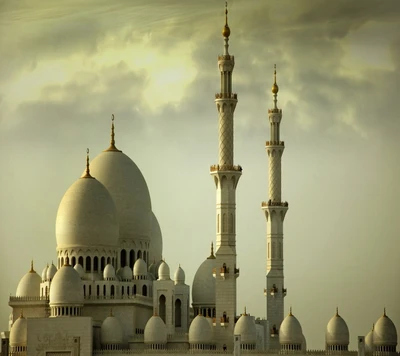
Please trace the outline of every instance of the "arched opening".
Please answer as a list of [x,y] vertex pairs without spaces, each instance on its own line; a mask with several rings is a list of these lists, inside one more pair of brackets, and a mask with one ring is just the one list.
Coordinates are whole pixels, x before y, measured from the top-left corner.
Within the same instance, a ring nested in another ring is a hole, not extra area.
[[60,266],[61,268],[64,264],[64,259],[62,256]]
[[131,287],[127,286],[127,294],[129,297],[130,293],[130,288]]
[[138,260],[140,258],[142,258],[142,252],[140,250],[137,252],[137,256]]
[[182,304],[180,299],[176,299],[175,304],[175,327],[181,327],[182,325],[182,319],[181,321],[182,315],[181,304]]
[[142,294],[143,296],[147,296],[147,286],[145,285],[143,285],[142,290]]
[[76,259],[77,258],[73,257],[71,259],[71,265],[74,267],[76,264]]
[[111,259],[109,256],[107,259],[107,264],[110,264],[111,263]]
[[97,292],[96,296],[99,296],[100,294],[100,287],[101,286],[97,285]]
[[83,285],[84,295],[85,298],[86,296],[86,285]]
[[103,288],[103,296],[106,296],[106,285],[104,285]]
[[89,298],[91,295],[91,285],[89,285]]
[[86,258],[86,263],[85,268],[86,272],[90,272],[91,270],[91,259],[88,255]]
[[101,272],[103,272],[105,267],[105,257],[101,257]]
[[126,250],[124,249],[122,249],[120,255],[121,263],[121,267],[125,267],[126,265]]
[[111,297],[114,297],[115,293],[115,289],[114,285],[111,285],[111,292],[110,293]]
[[94,272],[97,272],[98,270],[98,258],[99,257],[95,256],[93,262],[93,268]]
[[159,315],[164,322],[165,324],[166,320],[166,297],[163,295],[161,295],[159,299]]
[[121,295],[124,296],[124,286],[122,286],[121,289]]
[[147,261],[147,255],[145,250],[143,253],[143,259],[146,263]]
[[133,268],[135,261],[135,254],[134,250],[130,250],[129,256],[130,262],[130,266],[133,270]]
[[83,258],[81,255],[78,259],[78,264],[79,264],[83,267],[84,262],[83,264]]
[[133,295],[136,295],[137,292],[137,288],[135,284],[133,287]]

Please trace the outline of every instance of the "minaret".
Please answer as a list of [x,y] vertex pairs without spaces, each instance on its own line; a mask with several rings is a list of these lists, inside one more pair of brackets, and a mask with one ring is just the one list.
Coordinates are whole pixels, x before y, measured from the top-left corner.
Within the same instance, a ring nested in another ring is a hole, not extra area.
[[221,77],[221,91],[214,96],[219,116],[219,163],[211,167],[211,171],[216,187],[216,265],[213,275],[216,279],[216,300],[215,339],[218,349],[222,349],[225,344],[229,352],[233,352],[233,333],[236,315],[236,279],[239,274],[236,264],[235,212],[236,208],[236,187],[242,171],[241,166],[234,166],[233,153],[233,139],[234,135],[233,124],[234,111],[237,103],[237,95],[232,92],[232,74],[234,66],[234,57],[228,52],[230,31],[227,18],[228,12],[225,8],[226,21],[222,31],[224,39],[224,53],[218,57],[218,66]]
[[283,253],[283,223],[288,207],[288,203],[282,201],[281,192],[281,159],[284,149],[284,142],[280,140],[280,125],[282,117],[282,110],[277,107],[277,94],[279,90],[276,80],[276,66],[274,72],[274,82],[272,88],[274,107],[268,111],[270,126],[270,140],[266,142],[266,149],[269,159],[269,201],[262,203],[262,209],[264,210],[267,222],[267,266],[266,287],[265,291],[266,299],[267,319],[269,323],[269,341],[268,348],[274,350],[280,349],[279,340],[279,329],[284,317],[284,298],[286,294],[286,290],[284,286]]

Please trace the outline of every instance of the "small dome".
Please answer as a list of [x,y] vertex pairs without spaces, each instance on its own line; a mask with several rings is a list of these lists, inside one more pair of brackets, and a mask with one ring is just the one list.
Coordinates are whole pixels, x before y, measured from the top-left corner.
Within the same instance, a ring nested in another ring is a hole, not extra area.
[[257,332],[255,323],[253,317],[245,313],[240,316],[240,317],[237,322],[234,329],[234,335],[241,335],[241,343],[246,344],[255,344],[257,340]]
[[279,332],[279,340],[281,345],[301,345],[303,340],[303,335],[302,328],[299,322],[295,316],[290,311],[289,315],[284,319],[280,327]]
[[31,267],[30,271],[23,276],[20,281],[17,287],[16,294],[17,297],[39,297],[40,295],[40,284],[42,280],[42,279],[33,268],[33,263],[31,263]]
[[157,315],[153,315],[146,324],[144,331],[144,342],[147,344],[165,344],[167,341],[167,329],[165,324],[163,320]]
[[151,220],[152,218],[151,233],[151,239],[149,252],[150,254],[150,258],[156,261],[160,261],[162,259],[163,243],[161,230],[157,219],[153,212],[150,214],[152,215]]
[[134,277],[147,276],[147,265],[145,261],[141,258],[138,258],[135,263],[134,266],[133,271],[133,275]]
[[68,189],[62,199],[58,209],[56,223],[56,228],[57,248],[86,247],[102,246],[113,247],[117,246],[119,234],[119,227],[117,219],[117,211],[113,200],[110,194],[107,190],[100,182],[93,178],[80,178]]
[[349,345],[349,330],[347,325],[343,318],[339,315],[337,310],[335,315],[331,318],[327,325],[326,332],[325,336],[326,344],[330,346],[333,345]]
[[210,344],[212,341],[212,330],[209,323],[205,317],[201,315],[197,315],[193,320],[189,328],[189,344]]
[[114,280],[116,277],[115,269],[114,268],[111,264],[107,264],[105,267],[103,272],[103,276],[104,280]]
[[148,272],[152,274],[155,279],[156,273],[156,264],[154,260],[153,264],[152,262],[148,268]]
[[52,281],[57,271],[57,270],[56,266],[52,263],[49,267],[47,271],[47,280]]
[[374,346],[397,346],[397,331],[395,326],[391,319],[387,316],[385,310],[384,313],[378,320],[375,324],[373,335],[373,340]]
[[183,269],[179,265],[176,271],[175,270],[174,279],[175,284],[184,284],[185,282],[185,273]]
[[120,151],[116,150],[106,150],[95,157],[91,163],[90,168],[92,175],[98,179],[107,189],[115,203],[119,225],[119,238],[133,240],[137,238],[150,238],[151,228],[151,200],[147,184],[140,170],[134,162],[126,155]]
[[365,351],[368,352],[373,352],[374,346],[373,340],[374,326],[372,328],[366,336],[365,339]]
[[169,280],[170,278],[170,269],[168,265],[165,261],[164,262],[163,260],[158,269],[158,279],[161,280]]
[[108,345],[119,344],[123,343],[123,330],[121,325],[118,319],[112,315],[108,316],[103,322],[101,326],[101,344],[105,345],[108,344]]
[[118,271],[120,271],[120,275],[119,276],[122,281],[128,281],[132,280],[133,274],[132,269],[128,266],[127,265],[125,266]]
[[213,270],[216,266],[216,259],[212,253],[199,267],[197,270],[193,280],[192,291],[192,296],[193,304],[197,306],[202,307],[215,306],[216,286],[215,278],[213,276]]
[[83,304],[84,298],[81,278],[76,270],[69,265],[67,257],[67,263],[62,267],[58,270],[54,277],[50,290],[50,306],[63,305],[70,305]]
[[44,269],[43,269],[41,274],[42,282],[46,281],[47,279],[47,271],[49,267],[48,265],[48,263]]
[[74,268],[78,273],[81,279],[83,279],[85,273],[83,268],[81,264],[77,263],[74,267]]
[[27,319],[23,317],[22,313],[21,316],[16,320],[11,329],[9,338],[9,342],[11,347],[23,346],[27,346]]

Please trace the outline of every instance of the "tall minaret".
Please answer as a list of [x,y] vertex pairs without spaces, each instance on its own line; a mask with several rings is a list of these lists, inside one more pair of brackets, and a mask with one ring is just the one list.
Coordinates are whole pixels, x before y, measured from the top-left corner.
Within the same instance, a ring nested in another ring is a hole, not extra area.
[[230,29],[228,25],[227,16],[228,12],[225,8],[226,22],[222,32],[224,39],[224,53],[218,57],[218,65],[221,76],[221,91],[214,96],[219,116],[219,163],[211,167],[211,171],[216,187],[216,267],[213,274],[216,279],[216,301],[215,340],[220,350],[225,344],[229,351],[233,353],[233,333],[236,315],[236,279],[239,274],[236,264],[236,236],[235,232],[236,188],[242,170],[240,166],[235,166],[233,159],[233,142],[234,138],[233,120],[234,112],[237,102],[237,95],[232,92],[232,74],[234,66],[234,57],[228,53]]
[[274,72],[274,82],[272,89],[274,107],[268,111],[270,126],[270,141],[266,141],[266,150],[270,161],[269,168],[269,201],[262,203],[262,209],[264,210],[267,222],[267,258],[266,295],[267,319],[269,323],[269,349],[279,349],[279,329],[284,317],[284,299],[286,292],[284,285],[283,250],[283,223],[288,207],[288,203],[282,201],[281,192],[281,159],[284,149],[284,142],[280,140],[280,124],[282,117],[282,110],[277,107],[277,94],[279,89],[276,80],[276,66]]

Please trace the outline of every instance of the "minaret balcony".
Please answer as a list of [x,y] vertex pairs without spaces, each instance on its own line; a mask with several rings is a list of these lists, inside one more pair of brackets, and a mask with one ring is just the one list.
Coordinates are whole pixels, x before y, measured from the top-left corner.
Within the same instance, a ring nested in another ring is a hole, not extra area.
[[237,94],[235,93],[216,93],[215,95],[215,99],[237,99]]
[[268,113],[282,113],[282,109],[274,108],[272,109],[268,109]]
[[270,206],[281,207],[288,207],[288,202],[274,202],[270,200],[269,199],[268,202],[263,201],[261,204],[262,208],[265,208]]
[[242,168],[240,165],[234,166],[236,165],[212,165],[210,168],[210,172],[227,171],[233,171],[242,172]]
[[232,55],[226,54],[228,55],[219,55],[218,58],[219,62],[221,60],[234,60],[234,56]]
[[266,144],[264,145],[269,146],[283,146],[284,148],[284,141],[266,141]]
[[274,284],[272,288],[270,290],[270,295],[273,296],[278,293],[278,289],[275,284]]
[[275,325],[274,324],[273,328],[270,329],[271,334],[269,335],[273,338],[279,337],[279,332]]

